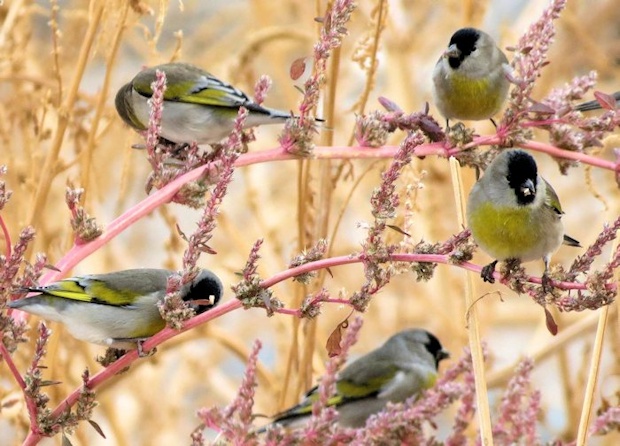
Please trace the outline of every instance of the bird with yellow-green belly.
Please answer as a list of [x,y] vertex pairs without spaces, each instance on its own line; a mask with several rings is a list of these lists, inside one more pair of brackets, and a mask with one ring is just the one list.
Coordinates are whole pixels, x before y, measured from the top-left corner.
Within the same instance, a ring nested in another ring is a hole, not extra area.
[[471,120],[481,120],[490,119],[495,124],[492,117],[499,112],[505,101],[508,93],[509,85],[507,74],[510,70],[506,56],[497,46],[491,37],[483,31],[473,28],[464,28],[455,32],[452,36],[448,46],[438,61],[433,72],[433,95],[435,104],[448,123],[450,119]]
[[563,244],[580,247],[579,242],[571,237],[565,235],[561,217],[563,213],[557,194],[549,183],[539,175],[536,163],[533,157],[523,150],[504,150],[496,157],[473,187],[468,197],[467,216],[468,225],[477,244],[495,260],[482,269],[481,277],[487,282],[494,283],[493,273],[497,262],[512,259],[527,261],[542,258],[544,262],[543,287],[546,291],[550,290],[551,282],[547,275],[551,255]]

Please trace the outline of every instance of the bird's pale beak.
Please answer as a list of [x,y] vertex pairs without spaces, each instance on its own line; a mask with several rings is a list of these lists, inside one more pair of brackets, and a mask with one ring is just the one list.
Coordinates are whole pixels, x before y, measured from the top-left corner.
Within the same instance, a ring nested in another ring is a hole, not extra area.
[[461,53],[461,52],[456,45],[457,44],[452,44],[447,48],[443,54],[444,59],[445,58],[456,58],[460,57]]
[[530,196],[535,195],[536,190],[533,182],[530,178],[522,184],[521,189],[523,196]]
[[437,362],[439,363],[441,360],[446,359],[450,357],[450,353],[446,350],[443,349],[438,352],[437,353]]

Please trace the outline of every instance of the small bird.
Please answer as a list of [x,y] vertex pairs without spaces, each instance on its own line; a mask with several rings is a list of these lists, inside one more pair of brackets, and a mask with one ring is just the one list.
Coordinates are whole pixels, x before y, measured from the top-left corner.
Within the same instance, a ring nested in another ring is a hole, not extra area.
[[[363,426],[369,416],[382,410],[388,402],[401,402],[431,387],[435,384],[439,362],[450,356],[435,336],[427,331],[420,329],[410,329],[399,332],[388,339],[382,346],[352,362],[341,371],[337,377],[335,393],[329,398],[328,405],[336,408],[339,414],[338,423],[345,427],[356,427]],[[312,412],[312,404],[319,399],[318,386],[310,390],[301,403],[275,416],[273,422],[257,431],[262,433],[270,426],[277,424],[293,428],[299,426],[307,421]]]
[[[160,314],[157,303],[165,298],[168,278],[175,272],[162,269],[130,269],[110,273],[87,275],[68,278],[40,287],[31,287],[27,290],[40,294],[10,302],[9,307],[37,315],[45,319],[62,323],[66,326],[71,335],[80,340],[125,350],[137,348],[141,353],[141,343],[146,339],[161,331],[166,325]],[[198,314],[217,306],[223,292],[223,287],[219,278],[209,270],[202,270],[191,283],[184,286],[181,290],[181,296]]]
[[496,157],[473,187],[468,197],[467,220],[474,239],[480,248],[496,259],[482,269],[481,276],[486,282],[495,283],[493,275],[497,262],[512,259],[518,259],[526,262],[540,258],[544,260],[543,288],[548,292],[551,288],[551,282],[547,275],[551,255],[557,250],[562,243],[572,246],[580,247],[579,241],[565,235],[561,217],[563,213],[557,194],[549,183],[539,175],[536,163],[533,157],[523,150],[504,150]]
[[260,125],[282,123],[292,117],[291,113],[263,107],[252,100],[243,92],[198,67],[185,63],[167,63],[142,70],[128,83],[118,90],[115,100],[115,105],[118,113],[124,122],[138,131],[146,130],[148,125],[150,109],[148,102],[153,93],[151,86],[155,79],[157,69],[166,74],[166,83],[160,137],[175,143],[186,143],[211,144],[219,142],[231,133],[240,107],[245,107],[249,112],[245,122],[246,129]]
[[[603,108],[598,100],[593,100],[586,102],[582,103],[574,107],[574,110],[582,112],[587,111],[597,110]],[[620,91],[610,94],[616,102],[616,108],[620,107]]]
[[510,70],[507,58],[487,33],[474,28],[464,28],[458,30],[452,35],[448,47],[437,62],[433,72],[433,95],[435,104],[446,120],[447,126],[451,118],[466,120],[481,120],[490,119],[495,124],[492,117],[499,112],[506,99],[510,83],[506,75]]

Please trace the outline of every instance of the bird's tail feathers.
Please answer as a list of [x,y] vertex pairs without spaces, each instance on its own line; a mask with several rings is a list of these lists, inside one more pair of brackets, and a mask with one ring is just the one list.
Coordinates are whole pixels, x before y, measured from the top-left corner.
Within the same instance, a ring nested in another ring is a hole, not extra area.
[[563,244],[568,246],[577,247],[581,247],[580,242],[573,238],[565,234],[563,237]]

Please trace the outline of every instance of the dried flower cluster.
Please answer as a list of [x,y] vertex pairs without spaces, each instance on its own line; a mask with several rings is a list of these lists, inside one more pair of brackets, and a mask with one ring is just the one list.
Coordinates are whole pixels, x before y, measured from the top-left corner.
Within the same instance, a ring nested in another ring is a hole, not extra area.
[[531,93],[538,79],[541,75],[541,71],[548,63],[547,54],[556,33],[554,21],[559,17],[561,12],[566,7],[566,0],[553,0],[549,6],[545,9],[538,20],[530,26],[526,32],[522,35],[514,49],[514,55],[511,65],[514,69],[511,77],[517,88],[512,88],[509,100],[509,105],[504,114],[500,125],[516,129],[519,123],[526,117]]
[[76,235],[76,244],[82,244],[90,241],[100,236],[102,232],[102,228],[97,224],[95,218],[90,216],[80,204],[80,200],[84,192],[84,189],[79,189],[67,188],[66,195],[66,201],[71,213],[71,226]]
[[355,7],[355,2],[351,0],[335,0],[323,18],[320,39],[314,46],[313,65],[313,74],[305,83],[303,88],[304,98],[299,107],[299,118],[287,121],[283,134],[279,137],[279,143],[285,152],[305,157],[310,156],[313,150],[313,137],[316,132],[316,121],[308,114],[317,107],[321,90],[325,82],[328,60],[332,52],[342,44],[342,40],[348,32],[346,26]]
[[236,298],[240,300],[245,308],[258,307],[262,307],[266,309],[268,315],[273,315],[274,310],[282,307],[283,303],[274,297],[271,290],[262,286],[261,281],[257,273],[258,264],[257,263],[260,258],[258,252],[263,242],[261,239],[255,242],[246,264],[242,271],[242,282],[230,288],[236,293]]

